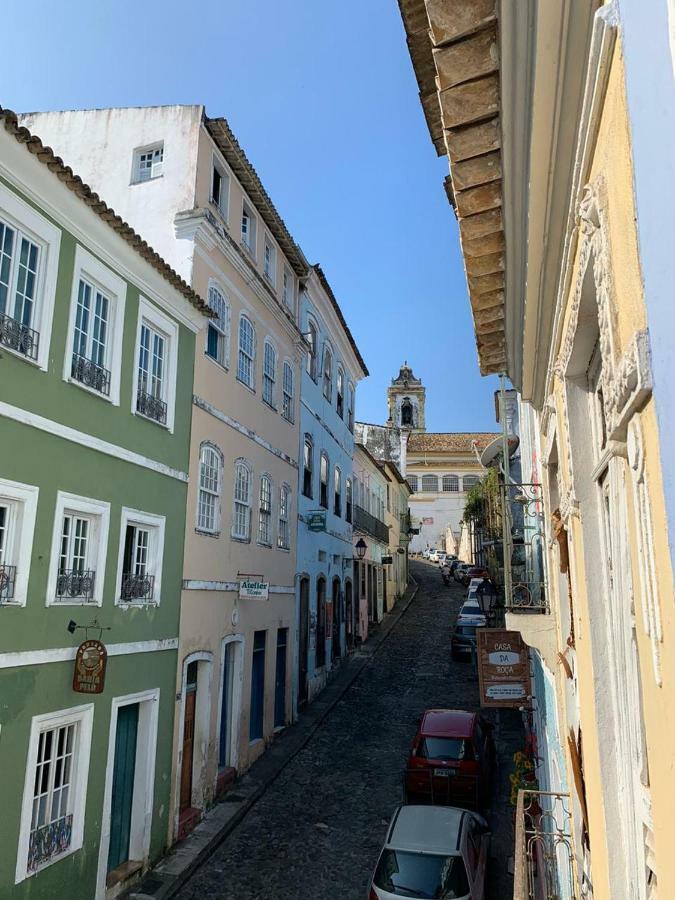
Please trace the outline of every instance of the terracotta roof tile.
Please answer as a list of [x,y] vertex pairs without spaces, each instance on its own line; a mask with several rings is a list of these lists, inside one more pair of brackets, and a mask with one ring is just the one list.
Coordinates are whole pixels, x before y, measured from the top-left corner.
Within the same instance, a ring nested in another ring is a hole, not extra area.
[[500,433],[427,433],[411,433],[408,440],[407,449],[409,453],[429,451],[430,452],[463,452],[468,453],[472,452],[474,441],[479,450],[483,449],[489,442],[498,437]]

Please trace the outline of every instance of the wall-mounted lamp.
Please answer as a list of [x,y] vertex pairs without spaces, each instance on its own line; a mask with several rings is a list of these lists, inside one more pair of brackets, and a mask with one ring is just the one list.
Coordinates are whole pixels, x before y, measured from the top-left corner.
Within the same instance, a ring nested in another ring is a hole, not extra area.
[[357,542],[355,546],[359,560],[363,560],[367,549],[367,546],[362,537]]

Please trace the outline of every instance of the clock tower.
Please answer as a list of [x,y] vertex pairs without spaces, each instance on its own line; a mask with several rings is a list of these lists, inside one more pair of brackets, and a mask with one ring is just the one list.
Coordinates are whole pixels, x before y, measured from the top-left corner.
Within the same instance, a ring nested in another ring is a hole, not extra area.
[[414,376],[411,369],[405,361],[397,377],[393,378],[391,385],[387,390],[389,417],[387,425],[408,432],[425,432],[425,395],[426,391],[420,379]]

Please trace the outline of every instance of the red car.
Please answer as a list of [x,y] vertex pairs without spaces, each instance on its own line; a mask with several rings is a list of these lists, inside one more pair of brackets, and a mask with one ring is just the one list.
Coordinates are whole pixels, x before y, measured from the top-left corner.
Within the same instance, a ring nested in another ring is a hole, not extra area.
[[458,710],[432,709],[425,712],[421,718],[412,746],[405,775],[405,803],[427,803],[459,806],[471,809],[485,808],[489,803],[495,756],[492,734],[493,726],[479,714]]
[[470,583],[472,578],[480,578],[488,576],[488,572],[484,568],[480,567],[471,567],[466,570],[462,579],[462,583],[467,587]]

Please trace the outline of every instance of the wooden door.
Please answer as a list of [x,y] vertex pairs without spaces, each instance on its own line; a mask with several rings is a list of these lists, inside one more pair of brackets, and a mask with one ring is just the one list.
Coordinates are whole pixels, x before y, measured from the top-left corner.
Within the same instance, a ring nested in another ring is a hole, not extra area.
[[197,675],[197,662],[189,663],[188,669],[185,699],[183,737],[180,798],[180,811],[182,812],[191,806],[192,788],[192,779],[194,752],[195,717],[196,709]]
[[111,809],[110,840],[108,858],[108,873],[129,859],[133,796],[137,742],[139,704],[130,704],[119,707],[117,716]]

